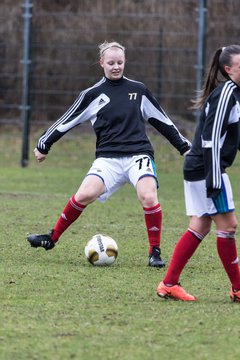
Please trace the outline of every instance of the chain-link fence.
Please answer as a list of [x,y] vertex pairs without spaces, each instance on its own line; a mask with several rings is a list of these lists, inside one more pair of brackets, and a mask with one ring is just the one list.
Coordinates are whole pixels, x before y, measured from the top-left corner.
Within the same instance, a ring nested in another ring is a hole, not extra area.
[[[31,122],[54,121],[69,107],[81,90],[90,86],[102,76],[98,63],[97,45],[105,40],[117,40],[126,47],[127,62],[125,76],[144,82],[153,92],[165,110],[174,120],[180,118],[194,120],[194,114],[189,110],[190,100],[194,96],[205,60],[208,61],[212,53],[217,47],[233,43],[239,43],[239,20],[240,0],[213,0],[209,1],[187,0],[91,0],[51,0],[34,0],[28,1],[2,0],[0,6],[0,49],[1,53],[0,88],[0,122],[14,123],[21,122],[21,111],[27,110]],[[29,58],[24,57],[24,42],[29,41]],[[202,14],[205,20],[202,29],[199,27]],[[26,28],[26,21],[29,21],[29,38]]]

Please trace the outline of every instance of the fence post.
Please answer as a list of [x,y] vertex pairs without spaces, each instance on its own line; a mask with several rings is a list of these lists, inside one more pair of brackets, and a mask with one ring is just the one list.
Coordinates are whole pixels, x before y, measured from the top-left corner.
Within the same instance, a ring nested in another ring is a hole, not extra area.
[[29,77],[31,60],[30,59],[30,40],[31,26],[32,10],[32,6],[31,0],[25,0],[25,3],[23,5],[24,11],[22,16],[24,20],[23,39],[23,58],[20,62],[23,64],[22,77],[22,97],[20,109],[21,111],[22,135],[22,147],[21,166],[25,168],[28,164],[29,156],[29,121],[30,115],[29,92]]
[[[198,93],[201,89],[203,80],[205,63],[205,38],[206,16],[206,12],[207,0],[199,0],[198,13],[198,36],[197,53],[197,57],[196,74],[196,90]],[[196,120],[198,121],[200,115],[200,111],[196,110]]]

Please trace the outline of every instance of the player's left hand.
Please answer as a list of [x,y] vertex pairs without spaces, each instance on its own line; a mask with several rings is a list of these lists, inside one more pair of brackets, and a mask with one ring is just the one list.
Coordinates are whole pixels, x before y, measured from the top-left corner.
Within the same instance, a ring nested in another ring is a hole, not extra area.
[[38,161],[39,162],[41,162],[45,160],[46,156],[46,154],[41,154],[43,153],[39,152],[37,148],[34,149],[34,154],[36,158]]
[[188,150],[184,153],[183,154],[184,158],[190,151],[190,149]]

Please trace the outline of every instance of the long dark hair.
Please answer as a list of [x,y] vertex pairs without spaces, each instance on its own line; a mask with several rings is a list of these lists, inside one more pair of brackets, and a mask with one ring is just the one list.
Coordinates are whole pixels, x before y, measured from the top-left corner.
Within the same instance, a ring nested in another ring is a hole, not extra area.
[[240,54],[240,45],[230,45],[230,46],[219,48],[217,49],[210,62],[205,78],[202,89],[199,94],[196,100],[192,100],[193,104],[192,108],[197,109],[202,108],[206,100],[209,95],[217,86],[222,80],[218,76],[221,75],[226,79],[230,79],[228,75],[224,69],[225,66],[232,66],[232,56],[235,55]]

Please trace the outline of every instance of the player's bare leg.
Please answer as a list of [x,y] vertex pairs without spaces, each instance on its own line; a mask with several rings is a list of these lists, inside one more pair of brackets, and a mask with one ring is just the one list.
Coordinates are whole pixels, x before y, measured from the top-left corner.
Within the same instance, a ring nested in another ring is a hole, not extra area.
[[88,175],[83,181],[75,195],[70,198],[54,227],[49,234],[32,234],[27,237],[27,239],[31,246],[36,248],[38,247],[42,247],[46,250],[51,250],[55,245],[59,238],[66,229],[80,216],[87,205],[93,202],[105,191],[105,187],[102,180],[98,177],[94,175]]

